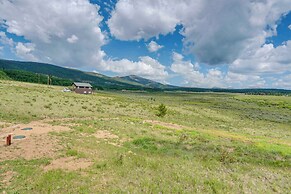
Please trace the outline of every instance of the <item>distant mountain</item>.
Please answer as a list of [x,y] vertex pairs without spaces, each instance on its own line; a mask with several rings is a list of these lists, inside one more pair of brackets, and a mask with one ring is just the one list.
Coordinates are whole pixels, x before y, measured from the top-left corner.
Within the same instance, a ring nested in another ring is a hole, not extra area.
[[175,86],[167,85],[144,78],[134,75],[128,75],[130,76],[119,77],[115,77],[120,80],[125,80],[129,82],[130,83],[135,83],[139,85],[144,87],[155,88],[165,89],[178,88]]
[[0,60],[0,79],[9,79],[19,81],[23,81],[37,83],[45,83],[49,74],[52,78],[52,83],[56,85],[67,85],[73,82],[87,82],[99,89],[134,90],[162,91],[177,92],[217,92],[240,93],[253,94],[266,95],[270,94],[281,95],[291,95],[291,90],[277,89],[235,89],[213,88],[201,88],[181,87],[163,84],[147,79],[134,75],[127,76],[121,77],[109,77],[98,73],[90,72],[84,72],[79,70],[67,68],[62,67],[50,64],[33,62],[24,62],[8,60]]
[[113,78],[101,74],[90,72],[84,72],[79,70],[67,68],[62,67],[50,64],[33,62],[25,62],[6,60],[0,60],[0,69],[9,70],[18,70],[30,72],[47,75],[51,75],[59,78],[68,79],[72,81],[72,82],[76,81],[81,82],[87,82],[98,88],[111,89],[131,89],[135,90],[150,89],[149,87],[128,82],[125,80]]

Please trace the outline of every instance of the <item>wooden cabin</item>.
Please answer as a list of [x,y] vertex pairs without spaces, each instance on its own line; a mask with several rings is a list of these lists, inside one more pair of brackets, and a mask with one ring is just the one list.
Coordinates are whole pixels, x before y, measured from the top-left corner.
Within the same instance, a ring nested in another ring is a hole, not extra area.
[[74,82],[72,86],[73,87],[73,91],[74,91],[79,94],[92,94],[93,91],[92,88],[91,84],[88,83]]

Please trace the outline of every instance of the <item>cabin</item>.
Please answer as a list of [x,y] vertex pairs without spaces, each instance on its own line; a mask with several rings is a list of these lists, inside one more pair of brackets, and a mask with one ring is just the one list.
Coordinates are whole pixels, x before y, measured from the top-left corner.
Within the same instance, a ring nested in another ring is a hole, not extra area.
[[74,91],[79,94],[92,94],[93,90],[92,92],[92,88],[91,84],[87,83],[74,82],[72,85],[73,89],[73,91]]

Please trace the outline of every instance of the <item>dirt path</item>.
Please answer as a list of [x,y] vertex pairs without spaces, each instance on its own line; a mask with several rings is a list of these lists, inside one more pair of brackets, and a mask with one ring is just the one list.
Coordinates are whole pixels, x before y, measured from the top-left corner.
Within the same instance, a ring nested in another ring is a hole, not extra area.
[[179,129],[188,128],[186,127],[181,125],[170,123],[163,122],[155,120],[144,120],[144,122],[156,125],[158,125],[168,128],[175,129]]
[[119,120],[119,118],[118,117],[114,118],[106,118],[108,117],[101,118],[89,117],[85,117],[79,118],[73,117],[71,118],[48,118],[41,120],[44,122],[49,122],[64,121],[74,121],[78,120],[76,121],[87,120],[98,120],[102,121],[113,120]]
[[90,160],[82,158],[66,157],[62,158],[59,158],[54,160],[48,165],[44,167],[44,170],[47,171],[55,169],[63,169],[72,171],[75,170],[83,169],[87,168],[93,164]]
[[118,139],[119,137],[117,135],[113,134],[108,131],[104,130],[100,130],[98,131],[93,135],[98,139]]

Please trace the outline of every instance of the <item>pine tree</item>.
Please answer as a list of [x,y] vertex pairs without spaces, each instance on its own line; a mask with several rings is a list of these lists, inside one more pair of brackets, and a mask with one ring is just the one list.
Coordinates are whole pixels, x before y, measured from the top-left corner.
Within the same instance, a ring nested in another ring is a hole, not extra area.
[[158,113],[156,115],[159,117],[164,117],[167,113],[167,108],[166,107],[163,103],[159,105],[158,108]]

